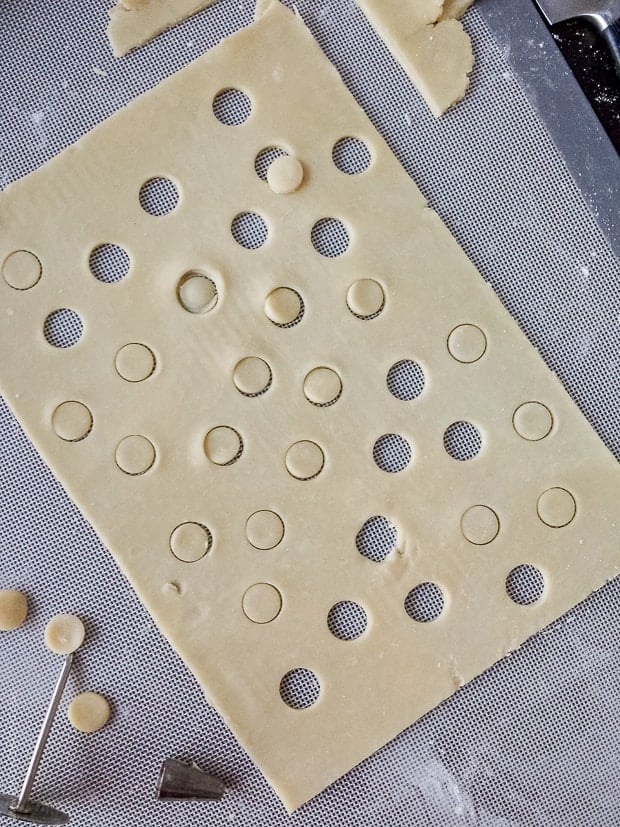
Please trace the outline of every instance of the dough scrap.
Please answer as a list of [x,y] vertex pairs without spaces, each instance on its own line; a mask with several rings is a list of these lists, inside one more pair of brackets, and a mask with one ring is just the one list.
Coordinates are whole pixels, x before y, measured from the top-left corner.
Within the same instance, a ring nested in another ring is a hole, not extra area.
[[192,15],[212,4],[216,0],[117,0],[117,5],[110,10],[110,18],[107,29],[108,37],[115,57],[121,57]]
[[26,596],[20,591],[15,589],[0,589],[0,631],[9,631],[17,628],[22,625],[26,618],[28,610],[28,605]]
[[84,733],[94,733],[106,725],[110,717],[110,704],[104,696],[95,692],[87,691],[79,694],[73,698],[68,707],[67,712],[70,723],[78,731]]
[[[620,569],[620,468],[434,212],[354,100],[302,22],[276,2],[262,3],[263,16],[109,119],[39,171],[6,188],[0,203],[0,262],[17,250],[29,250],[42,264],[38,283],[21,291],[0,278],[0,388],[38,449],[118,561],[156,621],[289,809],[301,805],[475,676],[600,586]],[[280,196],[255,174],[254,160],[265,147],[283,144],[304,165],[304,181],[296,193]],[[113,284],[100,283],[88,270],[89,253],[105,240],[123,246],[133,261],[125,278]],[[211,274],[220,298],[210,312],[189,313],[178,300],[178,279],[192,271]],[[73,347],[52,347],[41,330],[60,298],[84,320],[83,336]],[[115,463],[115,447],[130,434],[146,435],[157,448],[157,461],[146,474],[128,475]],[[140,207],[140,188],[165,169],[181,193],[175,211],[153,218]],[[92,413],[93,427],[81,441],[67,441],[53,431],[53,412],[65,401],[80,401]],[[276,326],[265,313],[266,296],[283,284],[298,292],[306,304],[302,321],[291,327]],[[537,568],[547,584],[540,600],[521,606],[506,594],[507,575],[523,563]],[[461,420],[475,423],[483,442],[475,459],[456,462],[443,447],[444,432]],[[246,91],[253,110],[243,124],[227,127],[213,115],[213,97],[231,86]],[[349,229],[349,249],[330,259],[313,249],[312,227],[330,215]],[[362,175],[345,175],[333,164],[333,146],[347,135],[365,142],[373,159]],[[209,431],[226,425],[243,437],[243,454],[232,464],[215,464],[204,449]],[[331,609],[346,600],[361,606],[369,623],[354,640],[342,640],[327,626]],[[319,366],[336,372],[343,390],[331,406],[314,405],[304,394],[304,379]],[[390,392],[387,375],[403,360],[416,361],[426,380],[422,391],[406,402]],[[230,225],[247,210],[264,216],[269,235],[264,246],[251,250],[236,241]],[[130,343],[143,343],[153,355],[141,369],[120,375],[117,354]],[[514,412],[537,401],[554,417],[551,432],[533,442],[542,430]],[[389,548],[374,557],[367,543],[374,517],[392,532]],[[392,444],[409,446],[410,460],[399,474],[381,471]],[[297,699],[286,693],[299,675],[313,691]],[[426,592],[434,596],[433,620],[417,602]]]
[[471,42],[461,23],[455,18],[463,13],[473,0],[448,0],[445,7],[441,0],[390,0],[355,0],[367,18],[423,97],[434,116],[438,118],[450,107],[465,95],[474,61]]

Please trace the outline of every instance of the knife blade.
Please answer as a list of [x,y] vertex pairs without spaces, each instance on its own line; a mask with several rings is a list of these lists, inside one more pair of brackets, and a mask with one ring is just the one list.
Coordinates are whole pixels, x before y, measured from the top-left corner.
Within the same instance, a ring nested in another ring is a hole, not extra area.
[[614,60],[616,71],[620,77],[620,0],[534,0],[549,26],[563,21],[582,18],[594,26],[602,37]]

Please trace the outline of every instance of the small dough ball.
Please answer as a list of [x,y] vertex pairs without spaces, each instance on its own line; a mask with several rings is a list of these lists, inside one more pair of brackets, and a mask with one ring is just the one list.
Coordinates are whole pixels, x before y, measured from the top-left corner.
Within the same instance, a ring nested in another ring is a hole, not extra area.
[[69,705],[67,714],[71,725],[77,730],[84,733],[93,733],[104,727],[110,717],[110,708],[109,703],[105,697],[98,693],[90,691],[86,691],[76,696]]
[[56,654],[67,655],[77,650],[83,642],[85,634],[85,628],[80,618],[71,614],[58,614],[51,619],[48,623],[45,630],[45,642],[48,648]]
[[16,629],[23,623],[26,618],[28,609],[27,600],[23,593],[14,589],[2,589],[0,592],[0,631],[6,631]]

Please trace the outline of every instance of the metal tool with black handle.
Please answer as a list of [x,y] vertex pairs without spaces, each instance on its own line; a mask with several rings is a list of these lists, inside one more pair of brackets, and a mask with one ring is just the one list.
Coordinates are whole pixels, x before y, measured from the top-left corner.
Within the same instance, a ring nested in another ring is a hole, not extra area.
[[596,28],[613,58],[617,74],[620,78],[620,0],[534,0],[550,26],[567,20],[582,19]]

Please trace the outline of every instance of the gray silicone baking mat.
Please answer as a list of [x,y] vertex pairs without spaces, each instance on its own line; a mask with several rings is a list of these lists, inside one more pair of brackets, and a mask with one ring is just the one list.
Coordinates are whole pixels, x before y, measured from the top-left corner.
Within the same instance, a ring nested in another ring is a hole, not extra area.
[[[0,405],[0,585],[25,589],[32,603],[28,623],[0,640],[0,791],[16,793],[60,664],[43,646],[42,635],[47,618],[61,610],[76,611],[88,620],[88,640],[72,673],[34,793],[70,813],[73,824],[92,827],[139,825],[358,825],[538,827],[611,827],[620,824],[620,646],[618,627],[620,583],[617,579],[470,684],[290,817],[214,711],[206,703],[197,684],[159,633],[103,546],[30,445],[3,401]],[[296,5],[359,102],[589,420],[611,452],[620,460],[620,268],[551,139],[477,9],[469,12],[464,22],[473,39],[476,61],[469,96],[439,123],[433,120],[409,82],[351,0],[300,0]],[[223,0],[120,62],[112,58],[104,35],[108,2],[4,0],[0,5],[0,186],[33,170],[122,105],[251,20],[253,1]],[[158,767],[166,756],[195,760],[227,781],[229,791],[220,803],[158,803],[153,799]],[[113,701],[112,724],[90,737],[72,732],[65,715],[67,701],[80,689],[98,689]]]

